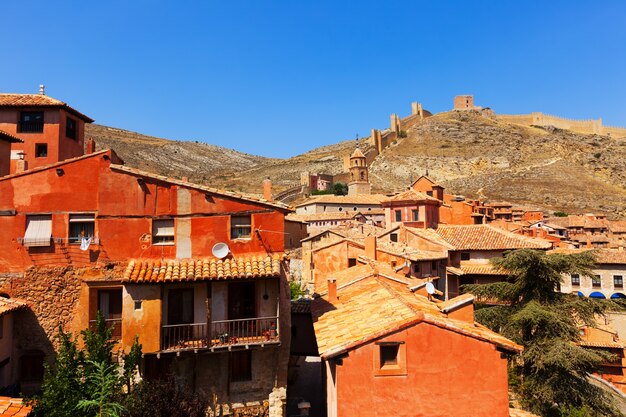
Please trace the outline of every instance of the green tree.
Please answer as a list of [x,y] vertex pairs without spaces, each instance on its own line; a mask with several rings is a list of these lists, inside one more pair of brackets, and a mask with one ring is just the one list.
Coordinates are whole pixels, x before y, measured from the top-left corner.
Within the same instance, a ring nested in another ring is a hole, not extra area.
[[347,195],[348,193],[348,187],[347,185],[343,183],[338,182],[334,184],[333,185],[333,194],[338,195]]
[[85,381],[92,389],[89,399],[83,399],[79,401],[76,408],[81,411],[86,412],[91,416],[100,417],[120,417],[126,409],[117,400],[121,393],[120,388],[123,382],[117,366],[113,364],[107,364],[103,362],[96,362],[88,361],[91,366],[92,371],[88,374]]
[[613,301],[595,300],[558,292],[563,274],[576,273],[588,276],[595,263],[593,252],[569,255],[561,254],[547,254],[541,251],[523,249],[506,253],[506,257],[493,260],[493,265],[509,271],[509,281],[489,284],[463,285],[463,290],[482,298],[502,301],[504,305],[481,308],[476,310],[476,320],[524,346],[524,353],[510,360],[510,369],[513,388],[528,408],[544,416],[564,416],[577,415],[600,416],[619,416],[609,395],[603,390],[590,383],[587,377],[604,361],[610,359],[610,355],[583,348],[576,344],[579,339],[579,323],[594,327],[596,315],[604,313],[607,309],[619,307]]

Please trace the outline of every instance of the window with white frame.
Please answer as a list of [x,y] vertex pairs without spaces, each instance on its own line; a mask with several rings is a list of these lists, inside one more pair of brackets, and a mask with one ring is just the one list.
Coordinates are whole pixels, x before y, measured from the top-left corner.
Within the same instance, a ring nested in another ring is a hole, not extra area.
[[70,244],[81,244],[83,238],[88,239],[93,239],[95,232],[95,214],[70,214],[69,221],[69,235],[68,239]]
[[174,219],[159,219],[157,220],[153,220],[152,225],[152,245],[174,245],[175,241],[174,223]]
[[252,227],[251,222],[251,215],[245,216],[231,216],[231,239],[246,238],[251,238],[251,231]]

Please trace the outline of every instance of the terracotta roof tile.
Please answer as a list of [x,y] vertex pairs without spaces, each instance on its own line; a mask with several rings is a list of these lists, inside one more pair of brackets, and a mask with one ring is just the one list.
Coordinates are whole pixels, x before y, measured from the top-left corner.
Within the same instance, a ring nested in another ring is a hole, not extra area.
[[393,196],[386,198],[380,202],[384,204],[388,204],[398,202],[407,202],[426,201],[430,201],[439,202],[441,201],[424,193],[417,191],[413,189],[409,189]]
[[597,264],[626,264],[626,250],[622,249],[605,249],[607,248],[597,249],[584,248],[578,249],[569,249],[559,248],[547,252],[550,254],[573,254],[585,252],[590,250],[594,252]]
[[351,156],[351,158],[365,158],[365,156],[361,150],[361,149],[357,147],[354,151]]
[[482,263],[461,261],[460,268],[464,275],[470,275],[468,274],[479,275],[494,275],[499,276],[504,275],[508,275],[508,272],[504,270],[499,268],[495,268],[491,263]]
[[381,194],[365,194],[350,196],[341,196],[329,194],[327,195],[322,195],[313,197],[297,205],[296,207],[302,207],[314,204],[341,204],[350,205],[357,204],[380,205],[382,200],[386,199],[388,196]]
[[378,274],[373,274],[361,279],[363,272],[358,266],[348,269],[354,272],[352,279],[348,276],[342,278],[350,282],[342,286],[337,279],[337,300],[330,302],[326,297],[313,300],[311,307],[318,347],[320,355],[329,358],[391,332],[423,322],[493,344],[514,352],[522,351],[522,347],[479,324],[448,318],[441,310],[437,302],[431,301],[427,298],[411,292],[408,285],[398,280],[390,280]]
[[381,240],[377,242],[377,250],[414,261],[438,260],[443,259],[447,259],[448,255],[446,251],[436,252],[438,251],[430,251],[417,249],[401,243]]
[[110,168],[114,170],[122,171],[143,177],[150,178],[184,187],[205,191],[213,194],[260,203],[261,204],[278,208],[288,211],[293,211],[290,205],[275,201],[270,201],[247,194],[218,189],[202,185],[163,176],[123,165],[115,164],[111,164]]
[[425,229],[409,227],[404,226],[406,230],[414,235],[422,238],[427,240],[431,242],[442,246],[450,250],[456,250],[456,247],[446,240],[439,234],[433,229]]
[[91,124],[94,120],[83,114],[66,104],[66,103],[43,94],[22,94],[0,93],[0,107],[60,107]]
[[343,211],[341,212],[328,212],[308,214],[290,214],[284,218],[285,220],[289,220],[307,222],[321,221],[342,220],[349,220],[362,215],[357,211]]
[[24,301],[16,299],[12,299],[3,297],[0,297],[0,316],[13,311],[23,308],[27,308],[28,304]]
[[527,248],[532,249],[551,249],[552,243],[546,240],[537,238],[533,238],[516,234],[488,225],[439,225],[435,231],[445,240],[455,247],[458,250],[506,250]]
[[31,411],[31,407],[24,404],[22,399],[20,398],[0,397],[0,417],[6,417],[10,416],[15,417],[24,417],[28,415]]
[[86,154],[78,157],[66,159],[62,161],[57,162],[39,167],[34,168],[24,171],[6,176],[0,178],[0,181],[8,180],[16,177],[28,175],[39,172],[65,165],[71,163],[81,160],[90,158],[104,154],[110,152],[114,152],[109,150],[102,150],[90,154]]
[[228,279],[276,277],[281,275],[281,258],[278,254],[273,257],[267,256],[252,256],[231,258],[222,260],[216,259],[186,259],[164,260],[150,259],[130,261],[123,275],[122,282],[145,283],[155,283],[189,281],[224,280]]
[[309,299],[303,298],[299,298],[299,299],[291,301],[291,313],[294,314],[310,314],[311,312],[311,300]]
[[7,142],[14,143],[23,143],[23,140],[7,132],[0,130],[0,140],[9,141]]
[[619,221],[609,221],[609,228],[612,233],[626,233],[626,222],[625,220],[621,220]]

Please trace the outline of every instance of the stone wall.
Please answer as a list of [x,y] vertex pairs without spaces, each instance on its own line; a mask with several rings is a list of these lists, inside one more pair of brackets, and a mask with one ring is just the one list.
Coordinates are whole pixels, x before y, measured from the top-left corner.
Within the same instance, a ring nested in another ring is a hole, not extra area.
[[539,112],[534,112],[530,114],[512,115],[497,115],[496,119],[508,123],[518,124],[526,126],[551,126],[572,131],[577,133],[588,134],[593,134],[608,135],[615,138],[621,138],[626,137],[626,128],[621,127],[607,126],[603,125],[602,119],[577,120],[560,117]]

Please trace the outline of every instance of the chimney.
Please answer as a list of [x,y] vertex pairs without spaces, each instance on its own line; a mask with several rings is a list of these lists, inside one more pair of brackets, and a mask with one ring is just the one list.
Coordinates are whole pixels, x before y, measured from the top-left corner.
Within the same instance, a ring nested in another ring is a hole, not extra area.
[[15,161],[15,172],[13,173],[20,173],[26,171],[28,165],[26,160],[22,159],[19,159]]
[[263,198],[268,201],[272,201],[272,182],[268,176],[267,178],[263,180]]
[[89,137],[87,141],[85,154],[90,154],[94,153],[96,149],[96,145],[94,139],[91,137]]
[[335,302],[338,300],[337,293],[337,288],[336,279],[334,278],[328,278],[328,301],[331,302]]
[[181,181],[184,182],[189,182],[189,180],[187,176],[183,176],[182,178],[181,176]]
[[370,235],[372,236],[367,236],[365,239],[365,256],[373,260],[376,260],[377,244],[377,240],[376,236]]
[[41,95],[45,95],[45,85],[41,84],[40,83],[39,90],[39,94]]
[[587,235],[586,248],[592,248],[591,237],[589,234]]

